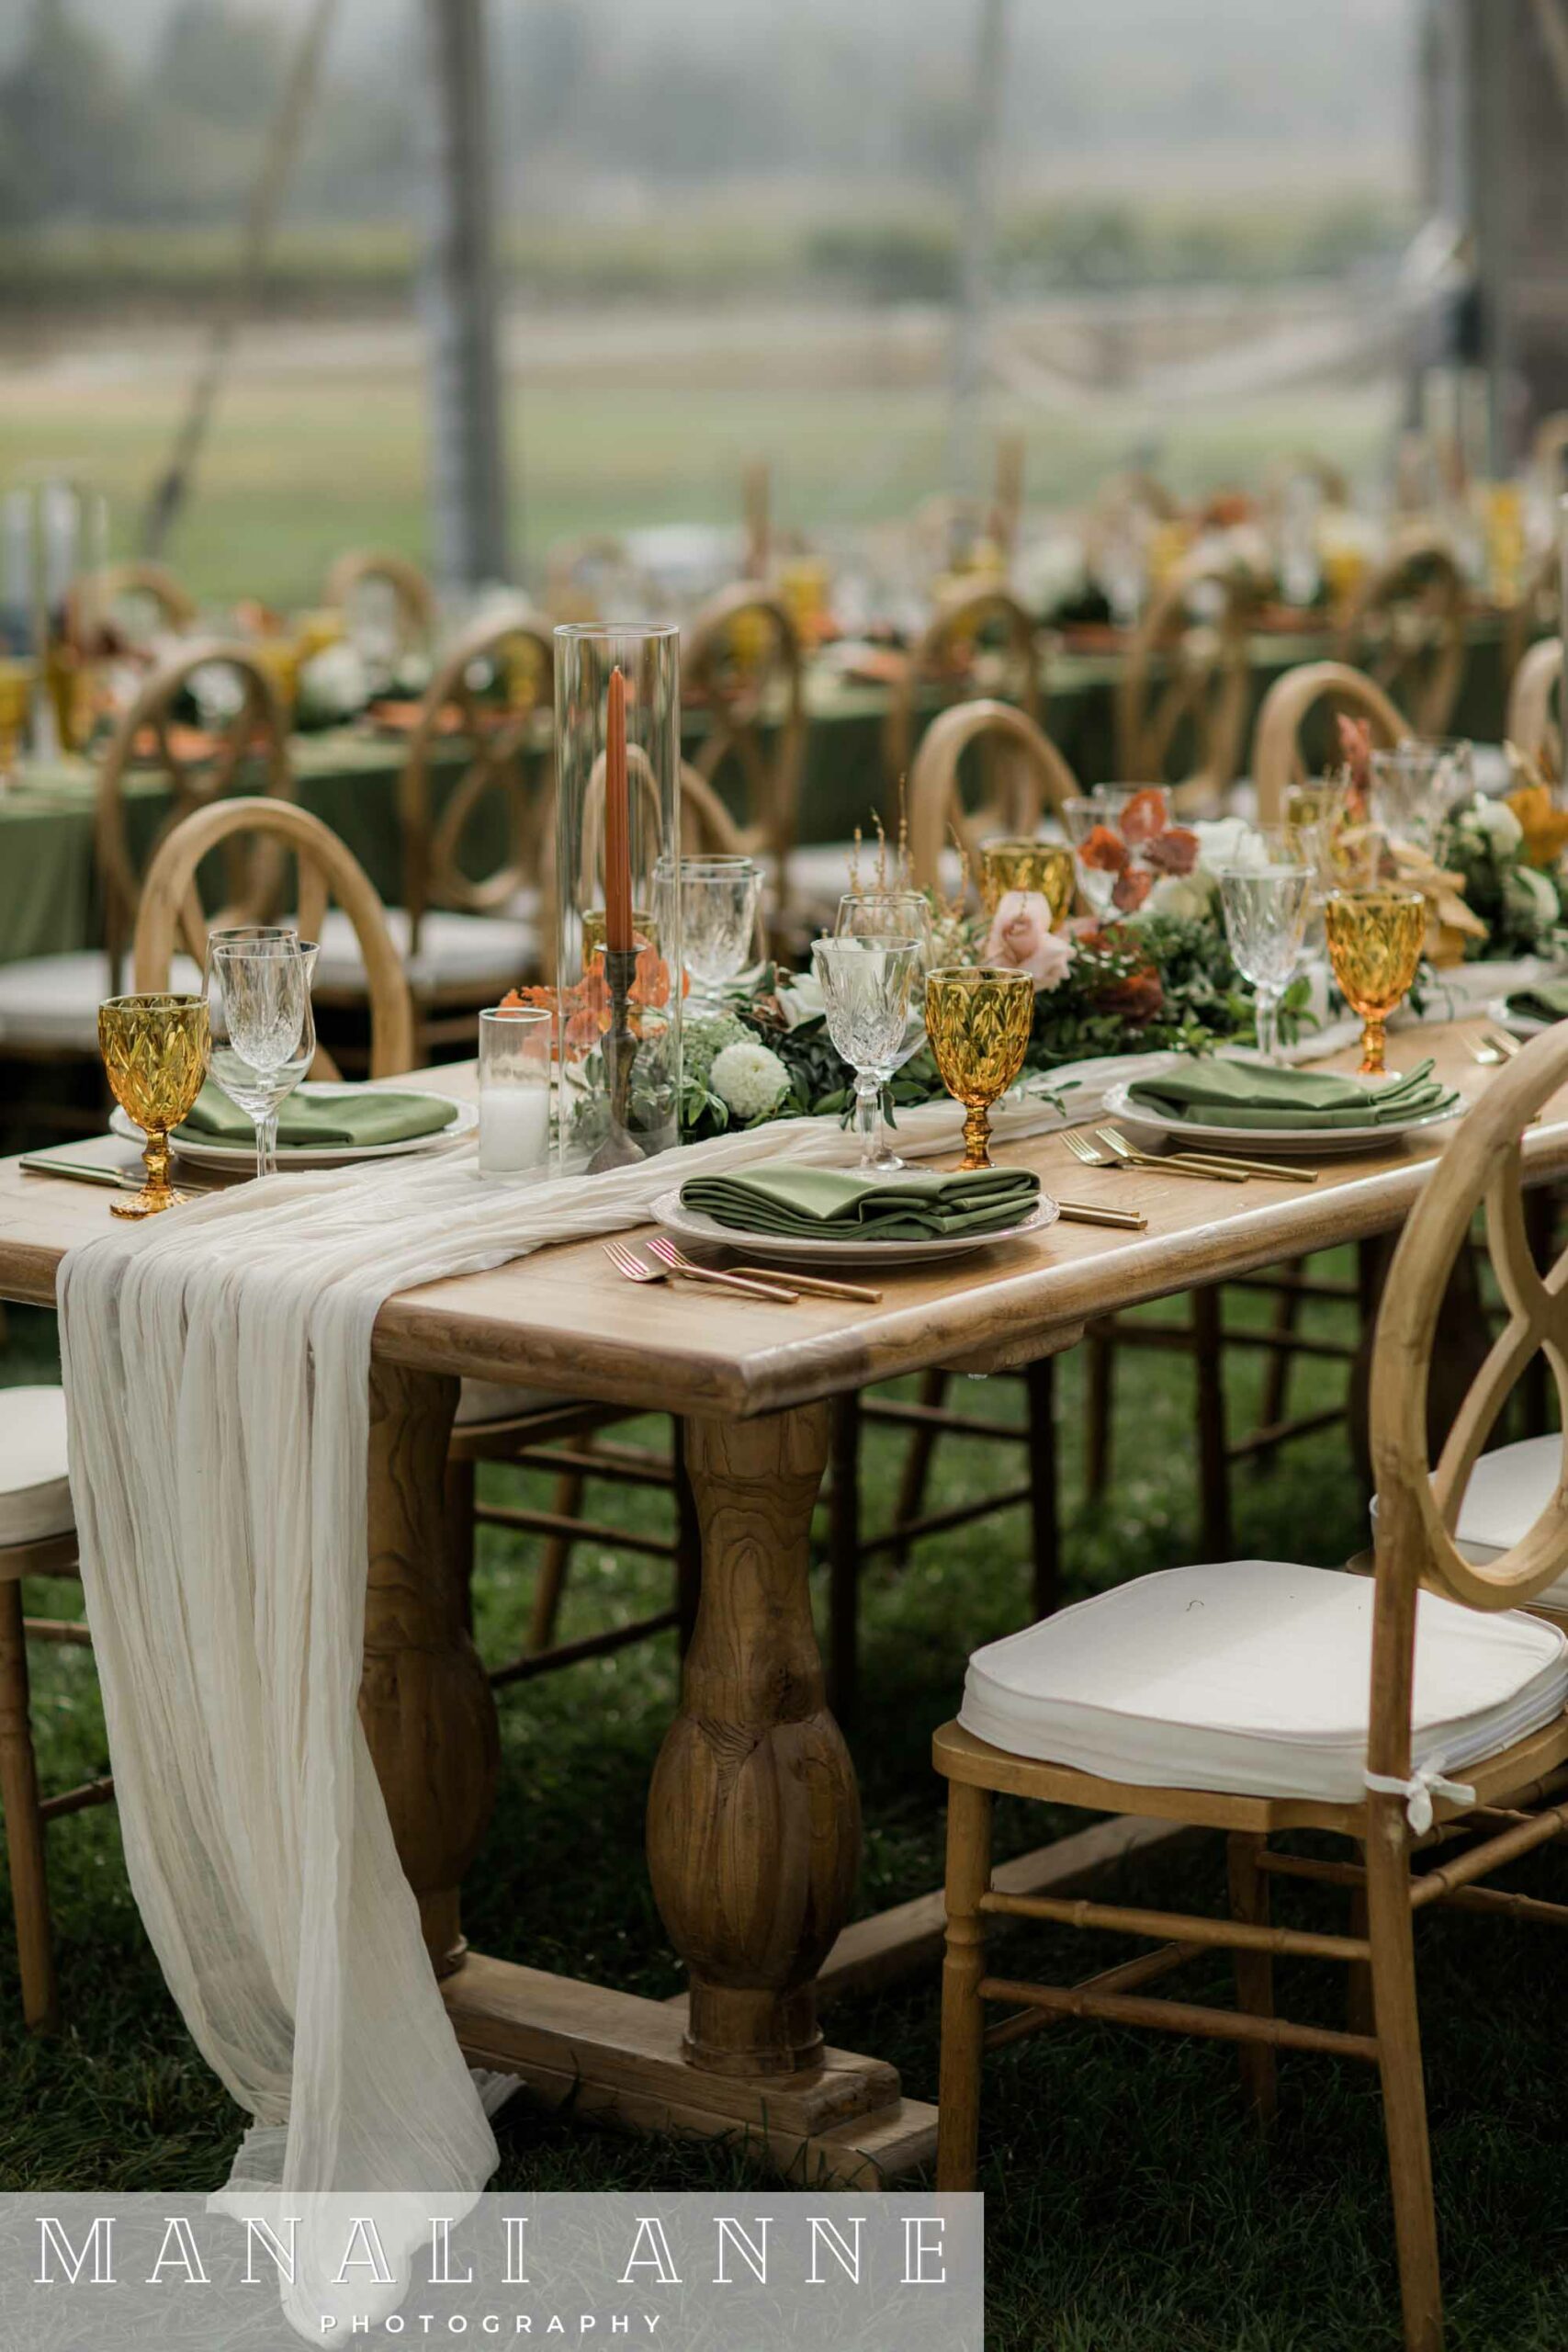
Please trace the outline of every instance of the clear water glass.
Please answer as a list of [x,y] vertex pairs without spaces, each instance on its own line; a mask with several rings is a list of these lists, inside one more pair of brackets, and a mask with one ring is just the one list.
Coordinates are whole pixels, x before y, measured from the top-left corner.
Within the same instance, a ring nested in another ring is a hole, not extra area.
[[1407,739],[1390,751],[1375,751],[1371,756],[1371,813],[1376,822],[1395,840],[1404,840],[1436,858],[1451,816],[1474,794],[1473,746],[1467,741],[1452,740],[1428,742]]
[[1079,895],[1093,914],[1101,919],[1111,911],[1117,875],[1113,870],[1084,865],[1081,849],[1096,828],[1113,822],[1102,802],[1087,795],[1064,798],[1059,812],[1073,851]]
[[828,1029],[833,1046],[855,1074],[855,1129],[861,1145],[859,1173],[898,1173],[905,1164],[886,1145],[882,1114],[882,1093],[894,1070],[908,1032],[912,996],[921,972],[921,943],[912,936],[818,938],[813,944],[813,967],[823,994]]
[[[923,892],[909,888],[847,892],[840,897],[835,928],[836,938],[912,938],[919,948],[920,978],[931,969],[934,951],[931,902]],[[912,993],[905,1036],[890,1066],[894,1072],[910,1059],[926,1042],[922,991],[918,984]]]
[[276,1172],[277,1114],[281,1104],[308,1072],[316,1051],[310,987],[318,949],[285,926],[248,926],[211,933],[208,942],[205,979],[213,1037],[209,1073],[232,1102],[254,1120],[256,1136],[256,1171],[258,1178]]
[[720,1009],[719,991],[745,969],[751,957],[762,879],[760,865],[749,856],[729,854],[682,858],[680,865],[682,955],[694,989],[686,1013],[709,1016]]
[[1284,827],[1259,828],[1247,839],[1235,862],[1220,869],[1218,877],[1228,941],[1236,967],[1255,990],[1258,1050],[1265,1063],[1279,1062],[1278,1022],[1280,1002],[1301,958],[1311,906],[1314,867],[1300,831]]

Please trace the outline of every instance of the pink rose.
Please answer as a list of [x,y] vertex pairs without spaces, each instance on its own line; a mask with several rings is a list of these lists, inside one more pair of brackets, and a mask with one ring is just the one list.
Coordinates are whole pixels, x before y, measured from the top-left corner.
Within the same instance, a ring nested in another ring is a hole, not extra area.
[[984,961],[1001,967],[1029,972],[1037,990],[1055,989],[1064,978],[1074,958],[1072,942],[1052,931],[1050,903],[1043,894],[1013,891],[1003,895],[997,909],[985,946]]

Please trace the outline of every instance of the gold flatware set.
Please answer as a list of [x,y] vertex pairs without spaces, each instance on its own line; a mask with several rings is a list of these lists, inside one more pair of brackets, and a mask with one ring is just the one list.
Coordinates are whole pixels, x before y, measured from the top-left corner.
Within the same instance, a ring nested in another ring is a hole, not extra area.
[[1256,1160],[1227,1153],[1207,1153],[1184,1149],[1167,1154],[1151,1154],[1132,1144],[1118,1127],[1107,1125],[1095,1130],[1093,1140],[1074,1129],[1064,1130],[1062,1139],[1067,1149],[1084,1165],[1094,1167],[1122,1167],[1173,1175],[1239,1183],[1254,1179],[1306,1184],[1317,1182],[1319,1170],[1280,1161]]

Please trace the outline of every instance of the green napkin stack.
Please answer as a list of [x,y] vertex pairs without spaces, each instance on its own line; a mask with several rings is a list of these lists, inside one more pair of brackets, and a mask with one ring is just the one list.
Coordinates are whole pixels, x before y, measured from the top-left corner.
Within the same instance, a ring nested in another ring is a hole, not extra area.
[[1201,1061],[1134,1081],[1128,1088],[1129,1104],[1176,1120],[1213,1125],[1256,1129],[1401,1125],[1455,1104],[1459,1096],[1432,1078],[1434,1063],[1428,1058],[1406,1075],[1370,1085],[1347,1076],[1225,1060]]
[[867,1178],[853,1170],[779,1163],[763,1164],[743,1173],[691,1178],[680,1190],[682,1205],[742,1232],[817,1240],[900,1241],[978,1237],[1016,1226],[1034,1208],[1040,1196],[1039,1178],[1030,1170],[994,1169],[965,1173],[907,1172],[897,1177]]
[[1548,1023],[1568,1018],[1568,980],[1555,981],[1548,980],[1515,992],[1506,999],[1507,1011],[1519,1016]]
[[[285,1100],[278,1115],[279,1146],[321,1148],[377,1146],[411,1140],[439,1132],[453,1120],[456,1105],[448,1099],[434,1095],[367,1087],[324,1096],[292,1094]],[[254,1140],[253,1119],[209,1080],[183,1125],[175,1131],[175,1139],[242,1145]]]

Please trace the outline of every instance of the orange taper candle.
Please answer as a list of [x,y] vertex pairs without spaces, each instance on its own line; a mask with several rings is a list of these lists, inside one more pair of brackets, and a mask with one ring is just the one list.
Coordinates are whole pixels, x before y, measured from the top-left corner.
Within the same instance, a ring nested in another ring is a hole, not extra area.
[[625,680],[619,665],[615,666],[609,678],[606,724],[604,848],[605,899],[605,938],[607,950],[629,952],[634,945],[625,695]]

